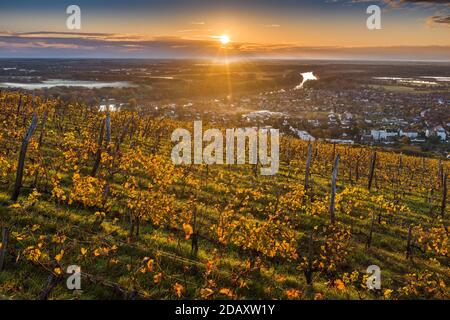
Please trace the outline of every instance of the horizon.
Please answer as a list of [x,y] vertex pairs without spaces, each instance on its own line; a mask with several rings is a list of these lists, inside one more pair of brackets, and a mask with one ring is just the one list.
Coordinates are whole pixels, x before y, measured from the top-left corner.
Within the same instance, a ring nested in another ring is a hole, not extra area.
[[393,59],[368,59],[334,58],[336,59],[328,58],[296,58],[294,57],[278,58],[263,57],[259,58],[243,58],[225,61],[219,61],[214,57],[174,57],[170,58],[160,57],[150,57],[146,58],[136,57],[75,57],[0,57],[0,60],[11,61],[18,60],[16,61],[45,60],[97,60],[120,61],[165,61],[189,61],[193,62],[198,61],[207,61],[212,64],[225,64],[242,63],[247,61],[262,62],[293,62],[304,63],[309,62],[318,63],[322,62],[325,63],[329,62],[335,64],[343,63],[345,64],[383,63],[404,64],[414,63],[433,64],[449,64],[450,60],[435,60]]
[[0,300],[130,300],[154,303],[165,319],[233,319],[237,317],[276,319],[298,311],[307,301],[316,302],[337,301],[363,301],[450,300],[450,220],[448,184],[450,159],[450,0],[75,0],[1,0],[0,13]]
[[[450,61],[450,1],[375,0],[370,2],[364,0],[278,1],[276,5],[267,1],[218,1],[211,3],[203,0],[181,1],[155,1],[133,0],[124,3],[120,1],[98,1],[94,4],[84,0],[75,2],[80,9],[80,29],[69,30],[66,23],[71,15],[68,2],[46,1],[36,3],[28,0],[6,1],[0,5],[0,58],[61,58],[162,59],[230,59],[361,60]],[[372,15],[367,12],[369,5],[377,5],[380,9],[380,29],[369,30],[365,22]]]

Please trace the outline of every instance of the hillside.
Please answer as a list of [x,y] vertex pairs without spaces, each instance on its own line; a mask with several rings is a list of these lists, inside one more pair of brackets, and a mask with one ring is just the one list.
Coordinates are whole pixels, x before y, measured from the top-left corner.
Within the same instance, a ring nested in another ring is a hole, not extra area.
[[[408,156],[365,147],[334,145],[318,142],[312,144],[310,174],[305,185],[308,142],[283,136],[280,151],[280,170],[275,176],[262,176],[255,165],[207,165],[174,166],[171,160],[171,132],[177,128],[192,128],[192,123],[152,117],[143,111],[120,111],[107,114],[85,105],[65,103],[56,99],[35,98],[15,92],[0,92],[0,224],[2,228],[2,245],[0,249],[0,299],[183,299],[449,299],[450,295],[448,191],[446,187],[450,165],[448,160]],[[67,266],[80,265],[82,274],[81,290],[71,291],[66,288]],[[366,269],[372,265],[380,266],[382,289],[368,290]],[[339,155],[334,214],[330,211],[332,170]],[[24,158],[23,181],[17,179],[21,149]]]

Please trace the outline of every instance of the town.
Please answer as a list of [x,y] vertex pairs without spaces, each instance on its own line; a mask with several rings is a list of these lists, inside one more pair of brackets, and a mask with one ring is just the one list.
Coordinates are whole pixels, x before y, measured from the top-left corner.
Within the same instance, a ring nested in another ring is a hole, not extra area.
[[[261,61],[252,66],[237,62],[229,63],[221,62],[201,63],[197,61],[121,60],[104,63],[94,60],[84,61],[80,64],[70,60],[61,62],[57,67],[48,68],[49,61],[8,60],[0,70],[0,86],[4,90],[15,89],[11,81],[20,81],[23,89],[28,85],[38,93],[50,96],[59,95],[63,100],[85,102],[97,107],[102,111],[132,108],[161,117],[191,121],[200,120],[214,127],[250,127],[279,129],[281,135],[292,135],[307,141],[322,140],[340,144],[358,144],[373,145],[400,152],[412,154],[448,157],[450,150],[449,134],[450,128],[450,72],[438,63],[426,63],[415,65],[404,63],[354,63]],[[59,86],[47,85],[62,69],[70,80],[63,80]]]

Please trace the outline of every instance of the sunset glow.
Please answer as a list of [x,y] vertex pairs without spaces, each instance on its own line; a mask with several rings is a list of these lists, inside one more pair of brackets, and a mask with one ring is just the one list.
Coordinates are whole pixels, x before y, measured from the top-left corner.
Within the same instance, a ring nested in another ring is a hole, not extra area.
[[[302,0],[296,1],[285,0],[273,2],[267,0],[245,2],[232,0],[221,3],[201,0],[193,2],[174,0],[172,5],[162,5],[157,1],[131,0],[131,6],[114,2],[107,8],[86,0],[80,0],[82,27],[78,32],[66,28],[65,21],[69,15],[52,1],[48,0],[35,4],[29,4],[26,11],[18,10],[13,1],[2,5],[0,36],[0,57],[56,57],[62,52],[73,57],[87,57],[96,56],[122,58],[182,58],[215,57],[217,46],[227,47],[227,57],[238,58],[262,57],[273,58],[356,59],[392,59],[447,60],[450,48],[447,13],[450,7],[439,1],[426,2],[418,1],[399,1],[399,6],[394,6],[394,1],[373,0],[382,10],[381,20],[382,28],[375,31],[367,29],[366,20],[371,16],[366,12],[368,5],[366,1],[337,0],[333,1]],[[95,19],[87,19],[93,15]]]
[[224,34],[225,35],[221,35],[219,39],[220,39],[220,42],[224,45],[228,44],[230,41],[230,39],[228,35]]
[[[450,301],[449,237],[450,219],[448,184],[450,177],[450,0],[4,0],[0,0],[0,307],[14,300],[100,300],[99,316],[108,310],[121,318],[137,316],[136,306],[162,315],[162,319],[278,319],[292,314],[321,316],[323,309],[348,316],[348,309],[360,304],[363,317],[369,301],[382,305],[421,300]],[[133,300],[133,310],[121,307],[123,300]],[[112,301],[118,312],[105,306],[103,301]],[[47,313],[61,315],[49,305]],[[11,303],[11,313],[22,309]]]

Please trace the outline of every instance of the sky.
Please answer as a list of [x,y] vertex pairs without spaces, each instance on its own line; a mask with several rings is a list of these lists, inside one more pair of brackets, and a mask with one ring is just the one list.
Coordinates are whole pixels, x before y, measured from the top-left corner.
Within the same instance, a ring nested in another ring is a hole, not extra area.
[[[334,59],[450,60],[450,0],[239,0],[134,0],[118,1],[58,0],[52,1],[2,0],[0,4],[0,58],[22,57],[35,58],[62,58],[66,57],[95,58],[220,58],[224,57],[235,58]],[[67,7],[75,4],[81,8],[81,30],[71,30],[66,27]],[[381,8],[381,30],[368,30],[366,20],[370,15],[366,12],[367,6],[376,4]],[[226,44],[220,43],[220,37],[226,34],[231,41]]]

